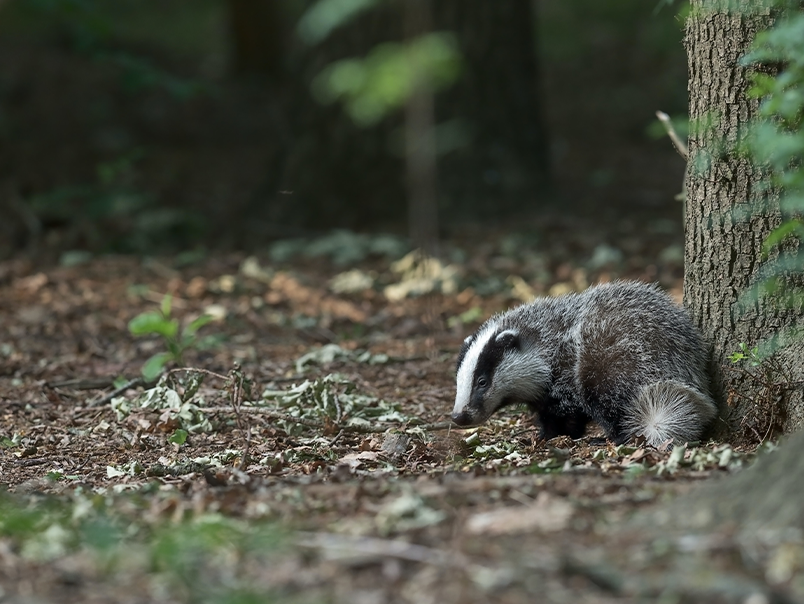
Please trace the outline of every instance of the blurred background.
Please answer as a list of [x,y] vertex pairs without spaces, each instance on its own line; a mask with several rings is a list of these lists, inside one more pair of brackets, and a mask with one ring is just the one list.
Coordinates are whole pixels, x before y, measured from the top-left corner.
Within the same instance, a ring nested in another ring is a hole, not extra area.
[[505,0],[0,0],[0,259],[23,253],[56,258],[65,252],[169,254],[186,250],[259,250],[287,237],[312,237],[337,229],[411,237],[418,246],[451,239],[469,247],[498,233],[561,234],[557,246],[582,240],[590,255],[629,254],[629,240],[656,240],[657,250],[639,252],[680,257],[682,237],[680,194],[685,166],[654,117],[659,108],[682,122],[686,112],[686,59],[682,44],[684,6],[662,0]]

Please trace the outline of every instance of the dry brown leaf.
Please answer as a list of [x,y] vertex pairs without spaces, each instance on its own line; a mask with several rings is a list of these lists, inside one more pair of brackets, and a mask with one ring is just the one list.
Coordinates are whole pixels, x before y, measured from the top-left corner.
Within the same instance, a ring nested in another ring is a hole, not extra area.
[[271,281],[270,286],[272,291],[266,294],[265,301],[270,304],[276,304],[278,295],[304,308],[308,308],[306,314],[313,316],[321,314],[331,316],[335,318],[350,320],[357,323],[363,323],[367,318],[366,313],[351,302],[326,295],[320,290],[305,286],[292,276],[285,272],[278,272]]

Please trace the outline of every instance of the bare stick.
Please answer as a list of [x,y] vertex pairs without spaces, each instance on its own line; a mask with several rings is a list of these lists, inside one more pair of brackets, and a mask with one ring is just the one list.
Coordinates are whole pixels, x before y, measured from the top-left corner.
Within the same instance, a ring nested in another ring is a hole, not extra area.
[[171,375],[177,373],[188,372],[192,372],[203,373],[222,380],[226,380],[230,379],[229,377],[212,371],[196,367],[178,367],[180,368],[175,368],[168,371],[166,375]]
[[681,156],[687,161],[689,154],[687,145],[682,141],[675,129],[668,115],[661,111],[656,111],[656,115],[657,117],[663,125],[670,139]]
[[128,389],[143,385],[145,382],[143,378],[139,377],[127,382],[123,385],[104,396],[89,402],[87,406],[90,407],[94,407],[104,405],[110,402],[114,398],[120,395]]

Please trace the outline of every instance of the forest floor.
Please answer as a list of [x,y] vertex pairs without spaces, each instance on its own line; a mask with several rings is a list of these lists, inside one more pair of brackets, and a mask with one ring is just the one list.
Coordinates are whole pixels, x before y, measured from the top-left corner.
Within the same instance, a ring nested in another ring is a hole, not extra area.
[[[804,587],[793,571],[802,565],[772,552],[746,551],[729,526],[694,534],[660,529],[666,501],[750,463],[754,450],[710,442],[683,449],[601,445],[591,439],[540,441],[523,410],[510,409],[477,430],[460,430],[449,425],[456,355],[462,339],[490,314],[535,294],[558,294],[617,277],[657,281],[680,299],[682,262],[676,229],[649,223],[617,237],[627,254],[590,238],[583,222],[546,221],[526,236],[505,237],[462,251],[461,241],[445,247],[445,264],[417,270],[367,252],[393,248],[392,241],[340,233],[325,240],[273,247],[273,255],[148,259],[106,257],[46,267],[21,258],[0,264],[0,475],[7,491],[0,499],[0,600],[11,602],[598,602],[804,602]],[[127,323],[142,312],[158,310],[169,292],[172,315],[184,325],[205,312],[214,318],[200,334],[218,337],[212,346],[189,345],[180,368],[157,386],[134,383],[146,358],[166,349],[160,337],[134,338]]]

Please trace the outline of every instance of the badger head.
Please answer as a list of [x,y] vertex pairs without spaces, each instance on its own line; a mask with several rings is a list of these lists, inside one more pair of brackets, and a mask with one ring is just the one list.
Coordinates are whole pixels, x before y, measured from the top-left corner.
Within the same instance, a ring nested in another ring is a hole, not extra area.
[[543,394],[549,375],[549,368],[536,348],[528,346],[518,329],[503,329],[494,322],[485,326],[478,332],[465,340],[458,359],[455,403],[451,417],[458,426],[469,426],[481,424],[500,408],[509,404],[534,402]]

